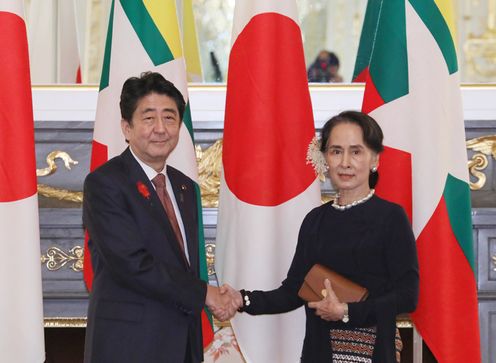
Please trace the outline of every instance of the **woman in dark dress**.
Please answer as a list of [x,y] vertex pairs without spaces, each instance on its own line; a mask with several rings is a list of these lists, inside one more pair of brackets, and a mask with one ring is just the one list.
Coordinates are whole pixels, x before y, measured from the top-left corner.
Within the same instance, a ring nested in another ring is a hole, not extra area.
[[383,136],[381,129],[373,118],[360,112],[346,111],[330,119],[322,129],[321,151],[327,163],[329,177],[338,194],[335,200],[314,209],[306,216],[300,229],[296,251],[287,276],[279,288],[271,291],[240,291],[244,306],[239,309],[253,315],[282,313],[295,309],[306,303],[297,296],[308,270],[317,263],[328,267],[369,290],[369,296],[365,301],[347,304],[339,301],[332,289],[330,283],[326,281],[327,295],[323,300],[306,304],[306,330],[301,362],[396,362],[395,339],[397,314],[412,312],[416,307],[418,295],[418,266],[415,241],[410,224],[404,211],[400,206],[382,199],[373,193],[378,176],[377,171]]

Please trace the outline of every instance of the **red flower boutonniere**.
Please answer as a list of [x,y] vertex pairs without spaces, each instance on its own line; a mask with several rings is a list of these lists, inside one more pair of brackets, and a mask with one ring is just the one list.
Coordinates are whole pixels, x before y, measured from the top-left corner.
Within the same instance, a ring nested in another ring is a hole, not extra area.
[[149,199],[150,197],[150,192],[147,187],[143,182],[139,181],[136,184],[139,192],[144,198]]

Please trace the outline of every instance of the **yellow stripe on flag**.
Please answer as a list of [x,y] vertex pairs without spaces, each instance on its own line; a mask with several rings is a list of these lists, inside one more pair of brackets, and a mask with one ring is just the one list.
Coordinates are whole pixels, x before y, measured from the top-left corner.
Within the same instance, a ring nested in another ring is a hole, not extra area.
[[144,0],[143,2],[146,8],[170,49],[175,59],[182,57],[183,53],[181,43],[175,0],[166,0],[162,1],[150,0]]
[[444,19],[450,31],[455,47],[457,47],[457,32],[453,2],[452,0],[434,0]]
[[183,42],[185,58],[188,76],[188,81],[198,82],[202,82],[202,69],[200,60],[199,49],[196,30],[195,21],[192,3],[192,0],[183,0],[183,27],[182,31],[183,37]]

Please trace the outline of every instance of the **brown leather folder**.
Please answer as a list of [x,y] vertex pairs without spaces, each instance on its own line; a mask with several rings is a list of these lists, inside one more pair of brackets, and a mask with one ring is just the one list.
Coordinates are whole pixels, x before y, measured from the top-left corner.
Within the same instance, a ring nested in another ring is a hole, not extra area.
[[322,300],[325,296],[327,292],[324,284],[324,280],[327,279],[331,282],[331,286],[340,302],[347,303],[363,301],[367,298],[369,290],[350,280],[330,269],[319,264],[315,264],[309,271],[305,277],[304,281],[298,293],[298,296],[307,302],[318,301]]

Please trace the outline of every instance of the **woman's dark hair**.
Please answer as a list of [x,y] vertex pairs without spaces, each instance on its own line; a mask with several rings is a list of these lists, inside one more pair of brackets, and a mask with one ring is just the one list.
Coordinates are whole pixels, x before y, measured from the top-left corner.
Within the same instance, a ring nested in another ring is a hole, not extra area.
[[[357,111],[344,111],[333,117],[326,122],[321,131],[321,152],[325,153],[327,148],[327,144],[332,130],[336,125],[344,123],[350,123],[359,126],[363,134],[363,139],[366,146],[379,155],[384,150],[383,141],[383,133],[377,122],[370,116],[364,113]],[[372,189],[376,186],[379,176],[378,171],[374,172],[370,172],[369,179],[369,185]]]
[[121,117],[130,124],[132,123],[132,116],[137,107],[138,101],[142,98],[152,93],[168,96],[174,100],[178,109],[180,120],[183,119],[185,108],[185,101],[180,91],[175,87],[173,83],[165,79],[160,73],[152,72],[144,72],[138,77],[132,77],[126,80],[123,86],[120,99],[120,103]]

